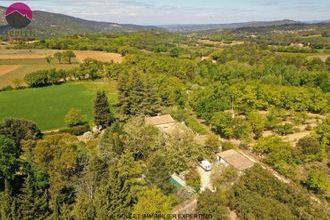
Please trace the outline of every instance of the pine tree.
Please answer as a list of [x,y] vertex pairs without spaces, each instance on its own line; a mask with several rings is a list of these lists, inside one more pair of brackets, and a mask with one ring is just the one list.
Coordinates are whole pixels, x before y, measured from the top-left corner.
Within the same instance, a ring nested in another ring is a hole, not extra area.
[[74,218],[75,219],[86,220],[95,219],[95,211],[94,202],[86,193],[82,192],[78,192],[72,213],[72,215]]
[[94,121],[97,127],[105,128],[110,125],[113,121],[114,120],[112,114],[110,110],[110,106],[105,92],[103,91],[98,91],[97,94],[94,107]]
[[114,167],[110,167],[109,172],[109,180],[101,185],[98,190],[95,197],[95,203],[96,219],[108,219],[106,218],[115,219],[121,219],[123,215],[127,214],[127,210],[124,204],[124,200],[125,196],[122,196],[128,192],[122,191],[123,184],[119,178],[118,173]]
[[119,102],[120,107],[121,105],[121,110],[123,114],[128,115],[130,114],[131,105],[131,101],[129,95],[131,88],[128,74],[121,74],[118,80]]
[[148,165],[147,170],[146,176],[148,181],[160,188],[164,193],[170,193],[175,188],[170,184],[169,179],[171,175],[171,171],[169,167],[167,162],[167,158],[163,155],[159,153],[156,153],[151,159]]
[[138,72],[133,72],[132,74],[126,75],[120,77],[118,85],[119,91],[119,101],[123,114],[130,115],[144,115],[153,116],[160,112],[160,98],[154,86],[153,86],[151,77],[148,75],[144,76]]
[[144,219],[145,218],[140,215],[148,214],[163,214],[168,215],[172,213],[173,207],[173,202],[171,198],[165,195],[157,188],[152,188],[143,192],[142,196],[140,196],[138,203],[134,206],[133,213],[134,214],[138,216],[139,214],[140,216],[139,220],[140,219]]
[[129,113],[131,114],[129,115],[140,115],[144,113],[143,110],[143,104],[145,96],[144,95],[144,83],[142,79],[141,80],[141,75],[138,73],[133,73],[131,79],[131,89],[129,93],[129,97],[131,104]]
[[126,219],[125,217],[130,215],[132,210],[133,205],[137,203],[137,197],[141,192],[145,190],[145,182],[140,178],[142,174],[142,168],[140,162],[134,161],[132,154],[127,150],[120,158],[117,162],[113,162],[110,166],[108,171],[109,175],[106,181],[104,181],[98,189],[95,196],[94,202],[96,215],[96,219]]
[[[11,219],[12,215],[11,208],[12,210],[12,201],[13,199],[10,194],[11,194],[10,191],[12,191],[8,188],[9,184],[7,183],[5,186],[5,191],[0,193],[0,219]],[[4,181],[9,181],[7,180],[6,180]]]
[[18,199],[20,216],[24,219],[32,219],[30,220],[39,219],[44,219],[49,215],[48,198],[48,194],[46,190],[44,191],[38,189],[34,186],[34,182],[31,176],[29,174],[25,180],[23,187],[22,192]]
[[142,107],[144,115],[153,116],[158,115],[156,114],[160,112],[160,98],[152,83],[152,80],[149,74],[148,74],[145,79],[144,82],[144,96],[142,105],[144,105]]

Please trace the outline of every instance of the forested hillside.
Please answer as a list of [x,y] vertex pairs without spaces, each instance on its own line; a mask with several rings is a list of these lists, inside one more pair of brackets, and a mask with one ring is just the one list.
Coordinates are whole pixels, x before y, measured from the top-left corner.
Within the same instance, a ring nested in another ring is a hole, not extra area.
[[[129,24],[120,24],[109,22],[103,22],[91,21],[70,16],[56,13],[52,13],[43,11],[33,11],[33,19],[27,30],[32,30],[37,38],[46,38],[50,36],[59,36],[76,34],[99,33],[122,32],[127,32],[156,29],[161,29],[154,26],[133,25]],[[5,19],[1,15],[0,21],[0,25],[6,25],[7,23]],[[5,14],[5,8],[0,6],[0,13]],[[0,35],[6,36],[7,28],[4,33],[0,29]]]

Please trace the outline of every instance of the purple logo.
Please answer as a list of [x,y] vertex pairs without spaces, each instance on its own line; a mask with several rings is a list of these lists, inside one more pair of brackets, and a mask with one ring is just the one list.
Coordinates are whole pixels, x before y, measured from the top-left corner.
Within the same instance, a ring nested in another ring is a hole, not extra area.
[[16,29],[20,29],[26,27],[31,23],[32,19],[32,11],[29,6],[23,3],[19,2],[18,2],[9,6],[6,11],[5,14],[6,19],[8,24],[12,27]]

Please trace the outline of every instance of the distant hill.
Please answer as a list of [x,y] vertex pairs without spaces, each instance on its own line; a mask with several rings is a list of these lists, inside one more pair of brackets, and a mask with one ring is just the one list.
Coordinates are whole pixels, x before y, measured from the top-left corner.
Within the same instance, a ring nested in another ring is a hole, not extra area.
[[[121,24],[109,22],[102,22],[86,20],[66,15],[41,11],[34,11],[32,21],[28,28],[34,30],[39,37],[43,37],[78,34],[91,33],[97,33],[104,32],[102,33],[117,32],[130,32],[155,29],[172,31],[175,32],[192,32],[196,31],[219,30],[226,29],[249,28],[265,27],[287,25],[298,25],[304,23],[291,20],[263,21],[257,21],[240,23],[222,24],[192,24],[186,25],[182,24],[174,25],[152,26],[147,26],[127,24]],[[4,16],[0,16],[0,35],[5,33],[10,29]],[[6,8],[0,6],[0,14],[4,14],[6,9]],[[321,22],[327,24],[330,20]]]
[[199,24],[193,25],[195,24],[187,25],[168,25],[160,26],[170,31],[190,32],[191,31],[200,31],[216,29],[232,29],[246,27],[258,27],[277,26],[291,24],[297,24],[301,22],[294,21],[285,19],[287,20],[267,21],[260,21],[246,22],[240,23],[220,24]]
[[[49,36],[64,35],[87,33],[110,32],[118,31],[119,32],[129,32],[142,30],[155,29],[161,29],[154,26],[145,26],[126,24],[120,24],[108,22],[103,22],[91,21],[73,17],[71,16],[60,14],[41,11],[34,11],[32,21],[28,28],[36,31],[37,35],[42,37]],[[4,16],[0,16],[0,25],[3,26],[7,24]],[[6,8],[0,6],[0,14],[4,14],[6,9]],[[4,27],[3,27],[2,30],[9,30]]]
[[330,19],[326,20],[325,20],[320,23],[330,23]]

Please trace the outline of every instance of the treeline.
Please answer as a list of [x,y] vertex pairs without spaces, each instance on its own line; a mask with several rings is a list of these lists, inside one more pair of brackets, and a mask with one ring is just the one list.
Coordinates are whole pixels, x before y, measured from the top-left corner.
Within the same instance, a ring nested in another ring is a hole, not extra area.
[[39,87],[51,85],[56,84],[58,84],[66,81],[67,76],[67,72],[63,70],[60,70],[52,69],[50,70],[42,70],[38,71],[25,75],[24,80],[27,84],[28,86],[33,87]]
[[[311,60],[307,66],[298,67],[290,63],[289,59],[287,59],[287,63],[280,61],[270,61],[267,63],[261,62],[260,65],[248,65],[250,64],[234,61],[230,61],[220,65],[217,65],[207,61],[200,63],[195,70],[196,75],[195,75],[197,82],[201,85],[207,85],[210,81],[212,82],[217,81],[221,83],[231,83],[257,80],[263,84],[290,86],[319,87],[325,92],[330,91],[330,77],[328,73],[329,64],[325,63],[320,60]],[[275,62],[282,62],[280,63],[273,63]]]
[[48,56],[46,57],[46,61],[50,64],[52,59],[56,59],[58,62],[59,63],[63,63],[61,62],[65,61],[70,64],[72,63],[72,59],[77,57],[73,51],[66,51],[62,52],[55,52],[53,56]]
[[273,52],[282,52],[299,53],[317,53],[317,51],[318,50],[303,46],[302,47],[292,46],[269,46],[269,49]]
[[120,33],[85,35],[78,35],[66,37],[52,38],[36,42],[32,44],[23,44],[16,46],[20,48],[36,48],[40,49],[45,48],[51,49],[72,50],[94,50],[112,52],[120,53],[123,55],[130,53],[136,53],[140,50],[146,50],[158,53],[163,52],[170,52],[179,43],[190,42],[187,38],[181,35],[164,31],[141,31],[143,32],[125,33]]
[[[302,86],[319,87],[325,91],[325,92],[330,91],[330,77],[328,73],[330,69],[330,57],[324,62],[319,58],[315,57],[310,59],[302,56],[282,54],[276,54],[253,44],[244,44],[246,45],[234,46],[212,54],[212,58],[220,63],[220,65],[205,61],[199,64],[197,71],[205,81],[205,83],[210,80],[215,81],[220,81],[223,83],[231,83],[236,81],[259,80],[263,83],[293,86]],[[204,81],[199,81],[199,83],[204,83]]]
[[119,53],[124,56],[131,54],[139,54],[147,51],[156,54],[165,54],[174,57],[183,57],[193,59],[203,56],[207,56],[213,51],[213,47],[205,47],[201,45],[198,45],[196,38],[177,33],[173,33],[164,31],[140,31],[142,32],[126,33],[94,34],[80,35],[69,36],[65,37],[51,38],[44,40],[37,41],[31,44],[22,43],[15,45],[15,49],[42,49],[73,50],[89,50]]
[[110,63],[105,63],[101,62],[91,59],[86,59],[78,68],[74,68],[69,70],[64,70],[60,69],[60,70],[53,69],[36,71],[26,75],[24,79],[27,85],[31,87],[41,87],[46,86],[63,83],[68,81],[83,80],[93,80],[98,79],[104,77],[108,75],[113,77],[117,77],[113,73],[113,68],[116,68],[116,64],[111,65]]
[[320,89],[297,87],[275,86],[261,84],[257,82],[250,82],[247,84],[234,84],[230,86],[216,84],[204,89],[196,89],[192,94],[190,100],[190,104],[194,109],[198,115],[206,119],[210,119],[216,112],[230,109],[233,103],[236,111],[241,112],[248,112],[252,110],[266,110],[271,108],[272,106],[278,108],[297,111],[306,111],[318,113],[323,112],[329,112],[329,93],[323,93]]

